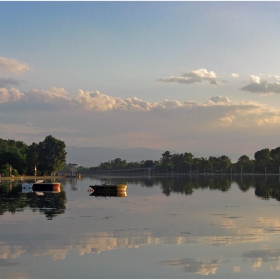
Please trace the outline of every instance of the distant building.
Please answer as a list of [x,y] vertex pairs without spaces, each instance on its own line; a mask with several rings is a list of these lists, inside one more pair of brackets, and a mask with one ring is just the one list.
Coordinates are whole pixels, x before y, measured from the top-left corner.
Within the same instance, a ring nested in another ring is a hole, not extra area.
[[70,168],[70,177],[77,177],[76,172],[77,172],[77,168],[80,166],[78,164],[70,163],[68,165]]

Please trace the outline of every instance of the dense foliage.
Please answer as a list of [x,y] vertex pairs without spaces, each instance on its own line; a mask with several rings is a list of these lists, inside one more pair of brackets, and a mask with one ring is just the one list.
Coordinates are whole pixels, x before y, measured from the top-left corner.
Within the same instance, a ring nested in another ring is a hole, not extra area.
[[152,168],[156,173],[170,172],[185,173],[194,172],[201,173],[205,172],[224,173],[278,173],[280,166],[280,147],[273,149],[266,148],[256,152],[254,155],[254,159],[250,159],[247,155],[241,155],[236,163],[232,163],[230,157],[223,155],[218,157],[212,156],[208,158],[201,157],[197,158],[191,153],[172,154],[168,151],[163,153],[161,159],[157,161],[149,160],[138,162],[128,162],[119,158],[106,162],[101,163],[98,167],[92,167],[88,168],[80,167],[79,171],[87,171],[95,172],[99,171],[128,170],[126,171],[144,168]]
[[60,169],[64,164],[66,160],[66,153],[65,148],[66,146],[64,142],[49,135],[43,141],[38,144],[34,143],[28,146],[28,145],[21,141],[9,140],[11,139],[6,140],[0,139],[0,173],[5,176],[9,176],[12,175],[17,176],[18,174],[35,175],[35,165],[37,169],[37,175],[50,174]]

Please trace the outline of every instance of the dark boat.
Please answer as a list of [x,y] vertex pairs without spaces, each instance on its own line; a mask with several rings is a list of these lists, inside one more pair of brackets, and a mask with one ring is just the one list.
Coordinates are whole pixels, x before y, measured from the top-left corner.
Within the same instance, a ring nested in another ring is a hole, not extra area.
[[90,189],[87,191],[90,192],[90,196],[112,196],[123,197],[127,196],[126,190],[127,188],[127,186],[123,184],[108,184],[105,182],[101,182],[101,184],[97,184],[93,186],[89,186]]

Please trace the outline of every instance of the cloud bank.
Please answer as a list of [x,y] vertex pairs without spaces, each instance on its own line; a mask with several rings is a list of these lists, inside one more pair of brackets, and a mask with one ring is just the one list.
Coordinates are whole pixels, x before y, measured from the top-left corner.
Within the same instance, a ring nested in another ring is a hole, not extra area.
[[18,139],[29,143],[41,141],[48,134],[64,139],[67,145],[86,146],[141,147],[192,152],[193,154],[199,153],[204,156],[224,153],[223,154],[229,155],[233,153],[240,155],[254,152],[270,144],[274,147],[278,146],[276,135],[280,128],[280,110],[270,106],[248,101],[234,101],[225,96],[215,96],[201,103],[194,101],[179,102],[165,99],[161,102],[155,103],[144,101],[138,98],[129,98],[125,99],[113,97],[96,91],[87,91],[79,90],[71,96],[64,88],[52,88],[48,90],[33,90],[22,92],[14,88],[0,88],[0,123],[1,137],[5,139]]
[[[132,147],[142,147],[159,149],[174,150],[181,152],[189,151],[195,154],[197,152],[204,156],[219,154],[235,154],[239,156],[254,152],[261,148],[269,146],[277,147],[277,132],[280,128],[280,109],[250,101],[234,101],[226,96],[217,95],[203,102],[188,100],[184,102],[165,99],[160,102],[149,102],[136,97],[124,99],[107,95],[98,91],[84,91],[82,88],[71,94],[63,88],[53,87],[47,90],[35,89],[24,91],[15,88],[19,83],[14,78],[0,78],[0,125],[1,137],[5,139],[16,139],[29,143],[42,141],[44,137],[50,134],[65,141],[67,145],[80,146],[107,146],[127,148]],[[174,76],[160,79],[159,81],[170,83],[199,84],[206,83],[212,85],[219,85],[218,78],[215,72],[203,68],[187,72],[180,76]],[[279,76],[271,76],[276,82],[270,82],[263,80],[258,76],[251,76],[250,83],[241,89],[245,91],[267,94],[272,93],[280,93]],[[21,75],[30,70],[29,65],[16,60],[0,57],[0,72]],[[236,72],[230,75],[235,78],[240,77]]]

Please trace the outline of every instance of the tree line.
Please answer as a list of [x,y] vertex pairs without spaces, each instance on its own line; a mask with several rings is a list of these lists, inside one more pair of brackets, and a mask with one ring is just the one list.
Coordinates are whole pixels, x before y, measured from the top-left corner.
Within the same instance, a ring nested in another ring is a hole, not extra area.
[[64,142],[49,135],[42,141],[38,143],[33,142],[30,146],[26,144],[22,141],[0,139],[0,174],[3,176],[8,176],[13,175],[15,176],[24,174],[29,175],[49,175],[62,168],[66,161],[66,153],[65,148],[66,146]]
[[236,163],[232,163],[231,159],[227,155],[217,156],[209,156],[208,158],[200,157],[196,157],[190,152],[172,154],[168,151],[164,152],[159,160],[148,160],[137,162],[128,162],[119,158],[105,162],[100,163],[99,166],[87,168],[81,167],[78,169],[81,171],[85,170],[86,171],[96,172],[101,171],[138,169],[143,168],[153,168],[156,173],[170,172],[185,173],[203,173],[207,172],[216,173],[279,173],[280,163],[280,147],[273,149],[266,148],[255,152],[254,159],[250,159],[246,154],[239,157]]
[[[190,152],[172,154],[168,151],[164,152],[159,160],[145,160],[138,162],[128,162],[119,158],[105,162],[100,163],[97,167],[92,167],[88,168],[82,167],[78,169],[92,172],[116,170],[124,170],[146,168],[153,168],[154,172],[159,173],[166,172],[193,173],[191,172],[202,173],[208,172],[217,173],[278,173],[280,166],[280,147],[273,149],[266,148],[258,151],[254,154],[254,159],[250,159],[247,155],[243,155],[238,159],[236,163],[232,163],[230,158],[226,155],[218,156],[209,156],[208,158],[200,157],[196,157]],[[49,135],[41,142],[28,145],[21,141],[0,139],[0,173],[5,176],[22,174],[33,175],[49,175],[66,167],[66,153],[65,148],[66,146],[64,142]]]

